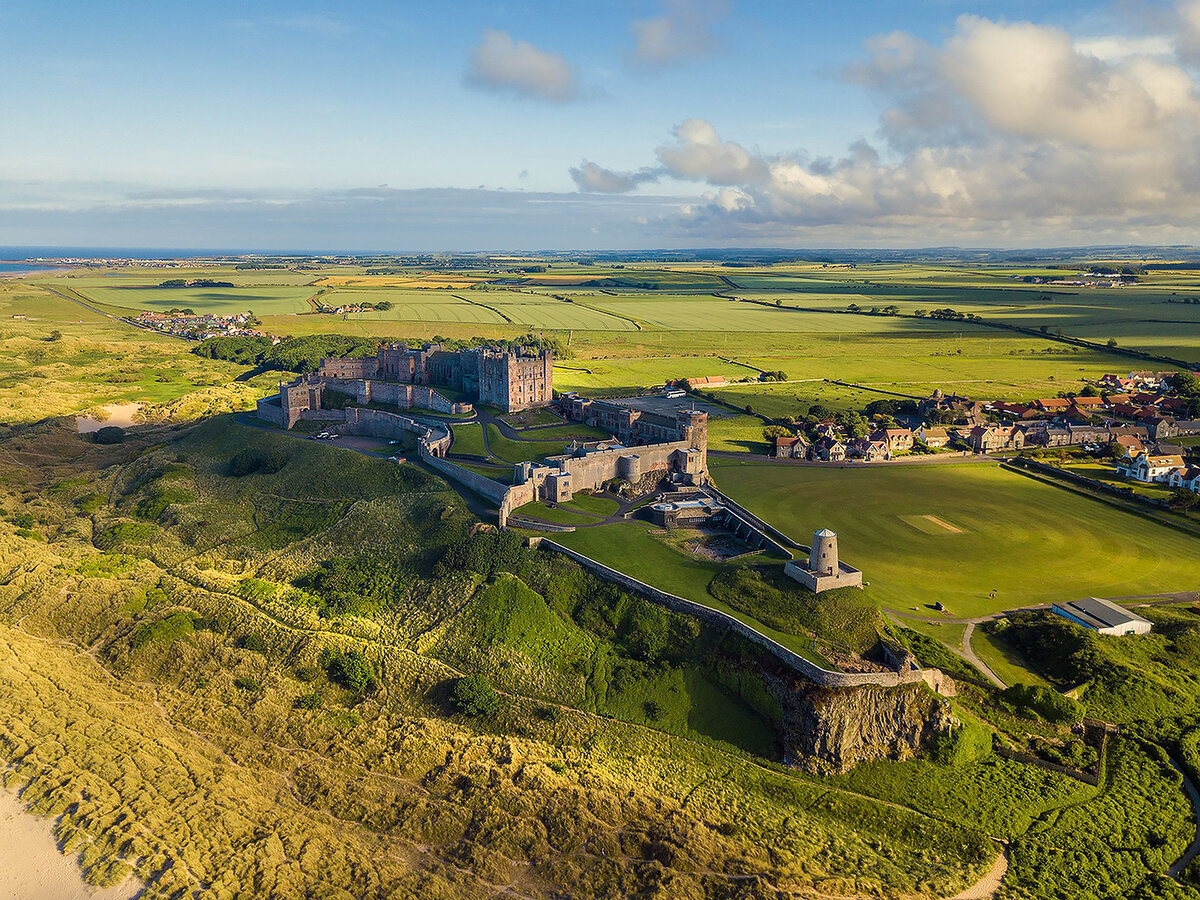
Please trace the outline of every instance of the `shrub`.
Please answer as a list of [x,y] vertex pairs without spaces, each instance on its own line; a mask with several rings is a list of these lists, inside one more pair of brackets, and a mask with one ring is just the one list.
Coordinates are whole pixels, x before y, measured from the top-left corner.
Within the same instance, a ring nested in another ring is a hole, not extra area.
[[486,677],[482,675],[469,675],[457,680],[452,688],[450,698],[452,703],[457,710],[472,717],[489,717],[498,710],[500,698]]
[[234,684],[238,689],[253,693],[260,691],[260,685],[254,678],[246,676],[240,676],[235,679]]
[[131,649],[139,649],[153,643],[169,643],[189,636],[195,631],[195,617],[191,611],[177,611],[162,619],[152,622],[143,622],[135,628],[130,638]]
[[335,654],[326,665],[326,671],[331,680],[358,694],[365,694],[372,690],[376,683],[375,671],[371,663],[357,650],[349,650]]
[[930,756],[936,762],[943,765],[958,767],[969,765],[992,754],[992,731],[981,723],[967,722],[935,735],[930,751]]
[[118,426],[103,426],[94,433],[93,438],[94,443],[105,445],[110,445],[119,444],[124,441],[126,434],[124,429]]
[[1001,692],[1001,699],[1016,712],[1027,717],[1039,717],[1049,722],[1058,723],[1077,722],[1082,719],[1082,708],[1078,702],[1044,686],[1017,684]]
[[243,636],[238,642],[238,646],[243,649],[261,653],[266,651],[266,645],[264,639],[258,634],[251,633]]
[[322,704],[322,698],[318,691],[314,691],[297,698],[294,704],[296,708],[311,710],[320,708]]

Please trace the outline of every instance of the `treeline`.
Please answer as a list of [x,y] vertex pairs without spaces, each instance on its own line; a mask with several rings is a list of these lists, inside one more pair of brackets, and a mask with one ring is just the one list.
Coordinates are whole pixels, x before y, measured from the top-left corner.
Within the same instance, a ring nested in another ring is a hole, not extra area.
[[[204,358],[225,360],[266,370],[304,373],[316,371],[322,360],[328,357],[357,357],[374,356],[380,343],[379,339],[361,338],[332,334],[287,337],[274,344],[270,337],[240,335],[211,337],[192,347],[192,352]],[[485,347],[514,351],[522,347],[551,351],[558,358],[570,357],[570,351],[556,338],[529,333],[511,340],[475,338],[467,340],[457,340],[435,337],[432,342],[445,344],[450,349]],[[410,345],[419,346],[424,342],[409,340]]]
[[192,348],[192,352],[204,358],[225,360],[266,370],[285,371],[301,373],[316,371],[322,359],[333,356],[366,356],[375,354],[377,345],[376,340],[355,338],[341,335],[314,335],[286,338],[274,344],[269,337],[236,335],[210,337]]
[[169,279],[160,283],[160,287],[170,288],[183,287],[229,288],[236,287],[232,282],[204,279]]

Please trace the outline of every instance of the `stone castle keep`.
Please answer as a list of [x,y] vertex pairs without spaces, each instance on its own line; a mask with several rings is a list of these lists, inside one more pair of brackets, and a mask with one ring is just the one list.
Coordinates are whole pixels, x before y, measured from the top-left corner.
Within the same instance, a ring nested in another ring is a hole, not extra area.
[[350,381],[356,380],[377,381],[425,386],[444,386],[476,396],[480,404],[495,405],[507,413],[549,404],[553,398],[552,354],[547,350],[538,352],[524,347],[514,352],[487,348],[448,350],[441,343],[413,349],[403,344],[382,344],[374,357],[352,358],[330,358],[323,361],[316,375],[322,377]]

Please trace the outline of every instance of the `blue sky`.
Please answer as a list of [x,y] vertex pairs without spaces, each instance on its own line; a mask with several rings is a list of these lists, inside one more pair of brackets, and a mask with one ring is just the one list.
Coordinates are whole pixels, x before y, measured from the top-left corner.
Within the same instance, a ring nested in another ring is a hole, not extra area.
[[[0,243],[414,249],[688,246],[916,246],[952,242],[1011,246],[1115,239],[1172,240],[1195,228],[1197,173],[1168,146],[1195,136],[1195,52],[1200,46],[1200,4],[1048,4],[1027,2],[747,2],[740,0],[483,3],[69,2],[0,0],[0,33],[6,35],[0,102]],[[1079,202],[1080,175],[1126,185]],[[1021,81],[1012,98],[992,96],[988,84]],[[1041,126],[1041,119],[1068,119],[1061,131]],[[1152,173],[1130,186],[1130,172]]]

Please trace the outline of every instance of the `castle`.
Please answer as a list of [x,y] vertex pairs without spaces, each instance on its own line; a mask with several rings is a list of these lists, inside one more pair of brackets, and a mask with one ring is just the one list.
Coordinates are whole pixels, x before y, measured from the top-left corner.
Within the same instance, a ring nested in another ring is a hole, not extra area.
[[605,483],[617,479],[630,482],[638,494],[668,478],[686,484],[703,484],[707,479],[707,412],[678,409],[673,418],[656,414],[653,432],[619,435],[623,441],[574,442],[564,455],[547,457],[542,464],[520,463],[515,467],[513,489],[514,507],[537,499],[567,503],[578,490],[600,490]]
[[553,398],[553,358],[550,351],[521,348],[516,351],[476,348],[455,351],[437,343],[413,349],[404,344],[381,344],[374,357],[324,359],[317,371],[319,377],[351,381],[378,381],[426,386],[435,385],[451,388],[476,396],[479,403],[498,407],[506,413],[549,404]]

